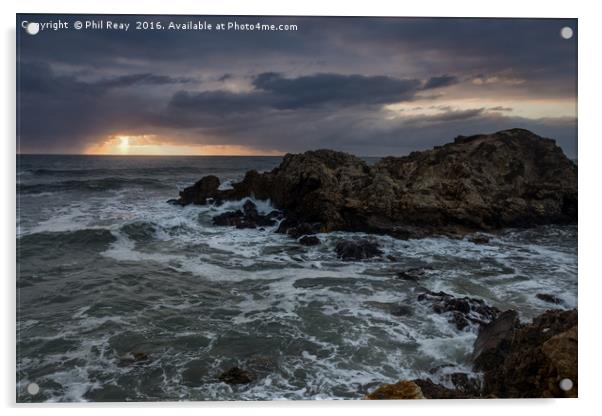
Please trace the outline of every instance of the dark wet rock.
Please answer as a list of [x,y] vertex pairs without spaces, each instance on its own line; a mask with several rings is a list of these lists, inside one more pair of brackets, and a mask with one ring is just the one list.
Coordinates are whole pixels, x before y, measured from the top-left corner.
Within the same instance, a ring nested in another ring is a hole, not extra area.
[[218,378],[221,381],[227,384],[247,384],[252,382],[255,378],[254,374],[248,371],[241,369],[237,367],[233,367],[228,370],[220,374]]
[[462,389],[451,389],[435,383],[429,379],[421,379],[412,381],[420,387],[426,399],[464,399],[479,398],[479,392],[470,391],[466,391]]
[[458,298],[444,292],[436,292],[428,291],[418,296],[418,301],[423,302],[431,303],[433,311],[438,314],[449,314],[450,318],[450,322],[454,323],[460,331],[469,326],[478,326],[489,323],[498,316],[499,312],[497,308],[487,305],[484,300],[466,297]]
[[310,235],[318,233],[322,231],[321,225],[317,223],[312,223],[302,222],[300,223],[295,220],[289,218],[285,218],[280,224],[276,232],[289,235],[293,238],[297,239],[305,235]]
[[221,190],[219,192],[220,180],[215,175],[210,175],[204,177],[191,186],[186,188],[180,192],[180,197],[178,201],[180,205],[196,204],[203,205],[214,199],[219,198]]
[[376,257],[382,255],[382,252],[376,242],[366,239],[361,239],[359,240],[347,240],[341,241],[336,245],[335,249],[337,256],[343,260],[361,260]]
[[384,384],[380,386],[373,392],[369,394],[364,398],[367,400],[402,400],[421,399],[425,399],[421,389],[414,381],[401,381],[394,384]]
[[479,379],[471,375],[466,373],[457,372],[451,374],[450,377],[451,381],[455,388],[457,390],[471,396],[479,396],[481,391],[481,384]]
[[426,273],[428,270],[432,270],[432,268],[426,267],[414,267],[416,268],[411,268],[401,271],[397,273],[396,277],[402,280],[404,280],[416,282],[426,277]]
[[473,361],[475,369],[479,371],[489,370],[501,364],[511,345],[513,335],[515,331],[520,325],[517,312],[513,310],[507,310],[499,315],[496,319],[483,327],[481,329],[473,347]]
[[490,239],[487,236],[479,234],[476,234],[471,236],[467,239],[471,242],[475,244],[485,244],[489,243]]
[[[225,200],[238,200],[252,196],[262,200],[270,200],[292,223],[282,222],[280,232],[285,232],[302,224],[319,224],[320,229],[312,232],[355,231],[390,235],[402,239],[423,237],[435,234],[447,235],[458,238],[470,232],[495,230],[504,227],[523,227],[556,223],[577,223],[577,165],[567,158],[553,140],[542,138],[524,129],[510,129],[487,135],[461,136],[448,144],[402,157],[386,157],[371,166],[356,156],[330,150],[309,151],[302,154],[287,154],[279,166],[269,172],[249,171],[241,182],[232,184],[232,189],[218,190],[219,180],[213,176],[207,177],[181,192],[179,202],[183,204]],[[290,234],[297,238],[309,232]]]
[[[544,397],[577,397],[577,356],[578,352],[577,331],[577,311],[548,310],[528,324],[517,323],[510,314],[503,314],[497,319],[504,321],[500,323],[495,321],[483,329],[475,343],[475,368],[483,371],[483,394],[498,397],[529,398]],[[567,392],[560,389],[559,384],[564,377],[573,381],[573,388]]]
[[316,236],[314,235],[310,235],[308,236],[304,236],[299,239],[299,243],[306,246],[313,246],[321,244],[321,240]]
[[563,303],[561,299],[551,294],[539,293],[540,294],[536,294],[536,299],[537,298],[545,302],[555,304],[559,304]]
[[272,226],[276,224],[275,218],[277,218],[279,214],[277,211],[273,211],[266,215],[260,214],[257,209],[256,204],[249,200],[247,200],[243,205],[242,210],[230,211],[223,213],[213,217],[212,221],[214,225],[225,226],[233,226],[240,229],[255,228],[259,227]]
[[231,211],[223,213],[213,217],[212,221],[214,225],[225,226],[237,226],[242,220],[244,216],[243,212],[240,209],[235,211]]

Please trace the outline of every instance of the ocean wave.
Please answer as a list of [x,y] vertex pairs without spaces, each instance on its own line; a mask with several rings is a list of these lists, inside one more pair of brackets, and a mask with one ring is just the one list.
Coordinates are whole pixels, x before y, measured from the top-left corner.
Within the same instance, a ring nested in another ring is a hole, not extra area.
[[108,229],[97,228],[99,229],[82,229],[70,231],[52,232],[41,232],[24,235],[17,238],[18,261],[22,261],[29,257],[39,258],[40,257],[48,257],[52,258],[52,254],[57,252],[64,253],[69,250],[74,249],[81,253],[87,251],[96,251],[101,250],[117,240]]
[[71,180],[58,182],[25,184],[17,184],[17,192],[20,194],[36,194],[52,192],[78,191],[99,192],[114,190],[133,187],[145,187],[159,189],[169,189],[173,187],[159,180],[154,179],[140,178],[106,177],[106,178],[83,180]]

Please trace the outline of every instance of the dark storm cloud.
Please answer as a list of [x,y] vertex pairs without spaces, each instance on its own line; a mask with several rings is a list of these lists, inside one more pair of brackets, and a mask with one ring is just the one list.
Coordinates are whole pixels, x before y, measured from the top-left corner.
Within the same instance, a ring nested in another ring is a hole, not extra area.
[[21,62],[19,70],[19,87],[21,92],[26,93],[59,94],[102,94],[110,89],[117,88],[122,88],[139,85],[155,85],[182,84],[194,82],[192,78],[178,77],[176,78],[164,75],[158,75],[150,73],[141,73],[105,78],[94,81],[82,81],[71,75],[58,75],[54,73],[49,64],[41,62]]
[[136,85],[155,85],[178,84],[184,84],[194,82],[196,81],[194,79],[185,77],[176,77],[176,78],[164,75],[159,75],[148,73],[142,73],[138,74],[134,74],[102,79],[93,83],[93,85],[106,88],[126,87]]
[[421,82],[416,79],[397,79],[386,76],[375,76],[324,74],[317,74],[292,78],[285,78],[282,74],[274,73],[262,73],[253,80],[253,85],[258,89],[272,94],[274,98],[274,107],[282,109],[290,109],[328,105],[339,106],[384,104],[405,101],[411,99],[419,89]]
[[421,81],[414,79],[402,80],[384,76],[341,75],[335,74],[317,74],[293,78],[285,78],[281,73],[265,72],[254,77],[251,84],[256,88],[252,91],[238,93],[222,90],[217,90],[197,92],[179,91],[175,93],[168,105],[167,113],[172,119],[171,123],[165,119],[168,124],[175,125],[181,123],[192,124],[196,122],[200,125],[206,122],[207,116],[216,116],[222,119],[240,113],[259,113],[265,109],[284,110],[296,110],[316,108],[340,109],[349,107],[381,105],[411,100],[420,89]]
[[[572,26],[577,34],[576,19],[420,19],[370,18],[212,17],[164,16],[164,20],[183,22],[195,20],[298,24],[298,32],[262,32],[132,31],[125,33],[106,31],[47,31],[31,37],[18,32],[18,130],[22,152],[81,151],[102,137],[115,133],[147,134],[159,129],[190,144],[234,144],[284,151],[298,151],[314,147],[331,147],[363,154],[395,154],[448,141],[455,135],[485,132],[514,127],[534,128],[534,132],[556,138],[574,155],[575,118],[523,118],[509,116],[511,100],[576,100],[576,40],[564,41],[558,34],[562,26]],[[416,100],[431,100],[423,106],[440,106],[434,112],[391,120],[382,106]],[[22,15],[17,19],[33,21],[98,19],[97,16]],[[454,94],[477,102],[474,109],[443,108]],[[117,19],[133,23],[141,17],[121,16]],[[491,100],[505,98],[499,106]],[[478,103],[479,99],[490,100],[485,104]]]
[[439,76],[430,78],[425,84],[423,88],[425,90],[445,87],[453,85],[459,83],[458,77],[450,75]]
[[60,75],[55,73],[47,63],[33,62],[21,62],[17,79],[19,92],[18,109],[20,117],[18,127],[21,148],[25,151],[33,151],[37,148],[48,152],[54,148],[75,152],[82,151],[93,138],[144,124],[152,113],[154,105],[141,98],[127,96],[115,97],[110,93],[119,92],[124,88],[140,86],[144,87],[187,83],[189,80],[154,74],[133,74],[126,76],[118,76],[92,81],[83,81],[72,75]]

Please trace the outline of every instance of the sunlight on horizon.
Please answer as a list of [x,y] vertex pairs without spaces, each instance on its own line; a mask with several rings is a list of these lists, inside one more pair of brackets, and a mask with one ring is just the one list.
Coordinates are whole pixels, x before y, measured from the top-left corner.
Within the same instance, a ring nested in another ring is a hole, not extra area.
[[87,149],[83,154],[92,155],[119,155],[142,156],[280,156],[284,153],[274,150],[262,150],[240,145],[214,145],[178,144],[164,141],[153,135],[114,135],[109,137],[104,141]]

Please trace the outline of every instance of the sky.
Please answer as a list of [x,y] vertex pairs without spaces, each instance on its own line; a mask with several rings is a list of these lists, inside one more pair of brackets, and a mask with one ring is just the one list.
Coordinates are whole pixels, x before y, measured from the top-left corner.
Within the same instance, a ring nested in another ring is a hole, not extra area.
[[[29,15],[17,15],[17,114],[18,153],[50,154],[245,155],[276,155],[326,147],[363,156],[403,155],[449,142],[456,136],[488,133],[511,128],[526,128],[542,136],[555,139],[569,157],[577,157],[577,19],[354,18],[313,17],[157,16]],[[135,30],[137,21],[181,24],[200,21],[212,24],[212,30]],[[296,31],[216,30],[217,24],[226,23],[296,25]],[[75,20],[130,23],[129,30],[74,29]],[[53,30],[51,24],[33,36],[21,29],[22,21],[45,23],[67,22],[70,27]],[[572,27],[574,35],[570,40],[560,36],[562,27]]]

